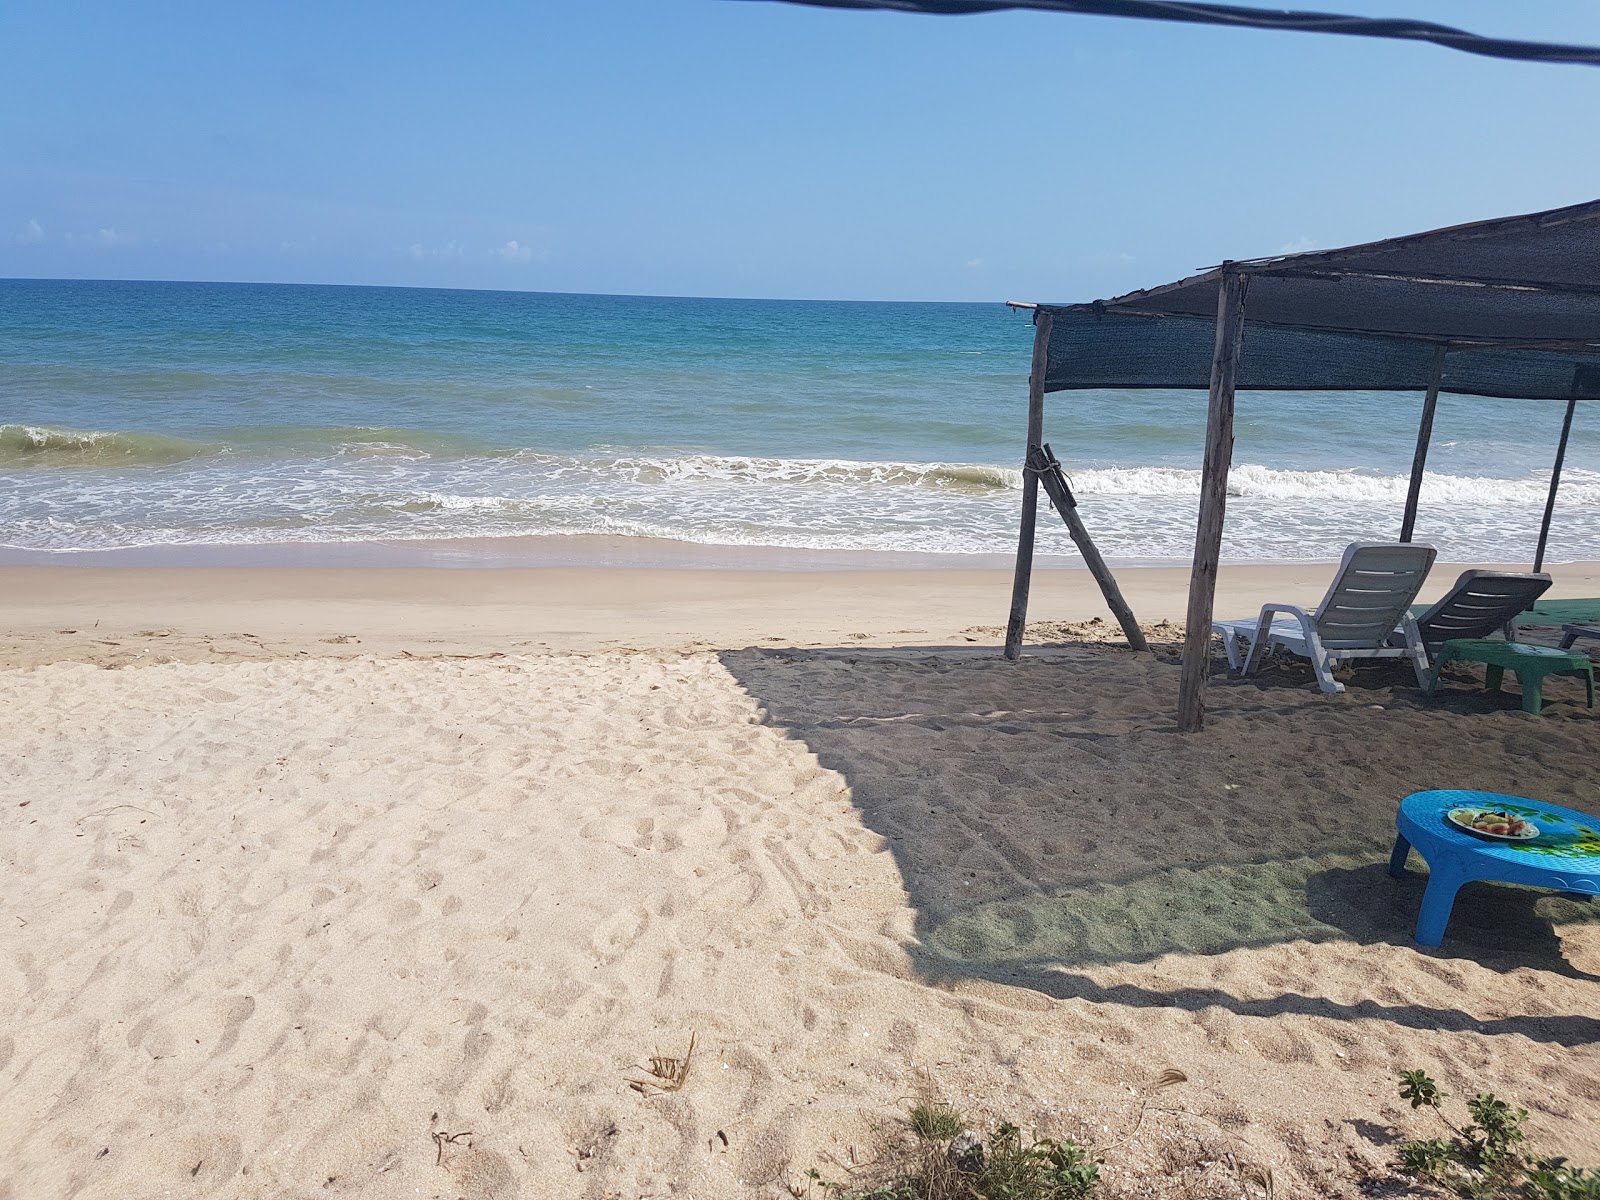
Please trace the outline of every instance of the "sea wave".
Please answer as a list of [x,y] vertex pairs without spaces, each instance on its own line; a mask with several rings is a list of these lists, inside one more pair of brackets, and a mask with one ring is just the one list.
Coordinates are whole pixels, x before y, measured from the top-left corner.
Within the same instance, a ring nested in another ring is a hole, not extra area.
[[[0,469],[163,467],[217,469],[250,464],[253,472],[269,464],[276,478],[322,475],[337,464],[382,463],[399,472],[416,471],[417,489],[402,491],[392,507],[407,511],[487,509],[512,505],[534,494],[638,485],[650,491],[699,490],[703,486],[847,492],[872,491],[938,493],[977,501],[1000,500],[1021,488],[1024,476],[1018,468],[992,463],[803,458],[601,448],[561,454],[538,448],[498,445],[444,433],[376,427],[261,427],[216,431],[211,442],[144,432],[92,430],[14,423],[0,425]],[[1297,470],[1242,462],[1230,471],[1229,496],[1251,500],[1403,505],[1408,477],[1358,468]],[[1083,496],[1171,499],[1197,498],[1202,474],[1196,469],[1160,465],[1078,466],[1065,465],[1074,491]],[[1424,499],[1429,504],[1538,505],[1546,498],[1549,472],[1537,470],[1517,479],[1429,473],[1424,476]],[[1600,472],[1569,468],[1562,483],[1562,505],[1600,505]],[[471,489],[445,488],[429,478],[443,473],[457,480],[494,479],[517,484],[510,495],[470,496]]]
[[[1022,471],[996,463],[718,454],[670,447],[605,447],[557,452],[426,431],[380,427],[260,426],[206,430],[207,441],[14,423],[0,426],[0,547],[66,552],[131,546],[460,539],[589,534],[670,539],[707,544],[964,554],[1007,553],[1014,546]],[[1394,536],[1408,485],[1404,474],[1367,469],[1298,470],[1243,461],[1232,470],[1225,553],[1232,559],[1334,559],[1351,540]],[[1191,551],[1201,472],[1163,463],[1153,450],[1154,465],[1066,464],[1104,554],[1120,558],[1183,562]],[[1456,560],[1521,560],[1536,537],[1550,475],[1507,467],[1504,479],[1429,473],[1423,489],[1420,534]],[[1565,475],[1553,544],[1563,557],[1600,557],[1600,472],[1573,468]],[[1046,516],[1039,530],[1041,554],[1071,556],[1075,551],[1060,523]]]
[[222,447],[164,435],[127,432],[69,429],[19,424],[0,424],[0,467],[87,467],[168,465],[220,452]]
[[[1255,464],[1240,464],[1230,471],[1228,493],[1232,497],[1267,500],[1403,504],[1408,490],[1408,476],[1380,475],[1358,470],[1282,470]],[[1159,467],[1093,469],[1068,472],[1075,492],[1087,496],[1199,497],[1201,474],[1199,470]],[[1423,496],[1432,503],[1497,504],[1543,504],[1550,484],[1547,471],[1518,479],[1490,478],[1424,473]],[[1562,475],[1561,496],[1564,505],[1600,503],[1600,472],[1573,470]]]
[[880,462],[843,459],[797,459],[697,454],[663,455],[623,455],[607,460],[598,456],[588,460],[589,465],[611,470],[644,483],[696,482],[799,485],[826,484],[902,486],[977,493],[1004,491],[1022,487],[1022,471],[997,465],[936,462]]

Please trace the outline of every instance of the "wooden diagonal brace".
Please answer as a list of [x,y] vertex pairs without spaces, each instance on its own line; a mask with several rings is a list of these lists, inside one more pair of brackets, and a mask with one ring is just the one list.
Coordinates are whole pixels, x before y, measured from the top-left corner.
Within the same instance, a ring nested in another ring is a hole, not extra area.
[[1109,607],[1121,626],[1131,647],[1137,650],[1148,650],[1148,644],[1132,612],[1077,512],[1077,505],[1060,464],[1047,444],[1030,446],[1027,455],[1027,469],[1035,474],[1054,507],[1062,517],[1075,544],[1099,586]]

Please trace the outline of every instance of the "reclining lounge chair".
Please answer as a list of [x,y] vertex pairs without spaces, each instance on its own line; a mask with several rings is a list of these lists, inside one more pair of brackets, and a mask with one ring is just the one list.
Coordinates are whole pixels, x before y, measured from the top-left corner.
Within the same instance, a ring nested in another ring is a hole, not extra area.
[[1416,623],[1429,657],[1434,656],[1445,641],[1453,639],[1482,639],[1505,629],[1507,640],[1514,640],[1509,623],[1528,608],[1552,585],[1552,577],[1545,573],[1500,572],[1474,569],[1462,573],[1446,595],[1431,606],[1416,612]]
[[[1211,629],[1222,637],[1230,667],[1246,676],[1254,670],[1268,646],[1278,646],[1310,660],[1321,691],[1332,694],[1345,690],[1332,676],[1339,662],[1359,658],[1410,658],[1420,687],[1427,684],[1428,656],[1416,623],[1408,611],[1437,555],[1434,547],[1412,543],[1353,543],[1347,549],[1325,598],[1312,614],[1292,604],[1268,603],[1254,619],[1214,621]],[[1390,644],[1398,627],[1403,644]],[[1239,654],[1239,642],[1247,644],[1244,655]]]

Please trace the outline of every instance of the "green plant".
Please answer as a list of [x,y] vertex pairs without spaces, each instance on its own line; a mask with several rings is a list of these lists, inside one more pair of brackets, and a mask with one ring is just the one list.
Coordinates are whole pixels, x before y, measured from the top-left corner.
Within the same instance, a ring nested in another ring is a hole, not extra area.
[[1450,1132],[1451,1137],[1403,1142],[1399,1150],[1401,1165],[1407,1173],[1449,1189],[1465,1200],[1600,1200],[1600,1172],[1567,1166],[1563,1160],[1528,1160],[1519,1148],[1526,1138],[1522,1125],[1528,1114],[1489,1093],[1481,1093],[1466,1103],[1471,1120],[1463,1127],[1456,1127],[1443,1113],[1444,1094],[1422,1070],[1401,1073],[1399,1093],[1414,1109],[1430,1107]]
[[1430,1177],[1440,1174],[1452,1159],[1454,1148],[1452,1143],[1443,1139],[1405,1142],[1400,1149],[1401,1164],[1408,1174],[1421,1177]]
[[1098,1164],[1089,1158],[1087,1151],[1072,1139],[1036,1138],[1025,1146],[1020,1128],[1010,1123],[1001,1123],[988,1142],[982,1168],[975,1181],[974,1194],[984,1200],[1080,1200],[1090,1194],[1099,1181]]
[[1433,1080],[1422,1070],[1414,1070],[1401,1073],[1400,1097],[1409,1100],[1413,1109],[1426,1106],[1438,1109],[1441,1105],[1441,1094]]
[[960,1112],[943,1104],[924,1102],[919,1102],[912,1105],[909,1111],[909,1118],[912,1131],[917,1138],[925,1140],[948,1140],[963,1132],[967,1126]]
[[1476,1123],[1467,1127],[1478,1162],[1487,1166],[1517,1158],[1513,1147],[1526,1138],[1520,1126],[1527,1115],[1526,1110],[1513,1108],[1489,1093],[1483,1093],[1468,1102],[1468,1108]]
[[1527,1195],[1538,1200],[1600,1200],[1600,1170],[1570,1167],[1560,1158],[1537,1161],[1528,1168],[1526,1183]]
[[814,1187],[824,1200],[1085,1200],[1099,1183],[1099,1163],[1073,1139],[1025,1138],[1019,1126],[1003,1121],[986,1140],[969,1134],[957,1153],[952,1153],[950,1142],[966,1133],[967,1123],[959,1112],[942,1104],[924,1101],[910,1106],[908,1126],[897,1140],[887,1142],[879,1159],[865,1174],[876,1177],[863,1185],[827,1181],[814,1169],[807,1172],[802,1186],[790,1185],[792,1196],[810,1197]]

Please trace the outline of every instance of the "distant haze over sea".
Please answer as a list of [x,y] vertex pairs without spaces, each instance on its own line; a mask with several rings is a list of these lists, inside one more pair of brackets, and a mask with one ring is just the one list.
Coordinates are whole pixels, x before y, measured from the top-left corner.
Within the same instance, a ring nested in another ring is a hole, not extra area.
[[[1005,555],[1014,549],[1032,325],[1000,305],[719,300],[313,286],[0,280],[0,548],[48,551],[604,534],[797,549]],[[1241,395],[1226,554],[1242,560],[1332,559],[1349,540],[1396,536],[1421,398],[1411,395]],[[1051,395],[1047,435],[1072,477],[1086,521],[1109,557],[1186,562],[1191,548],[1206,400],[1200,394],[1083,392]],[[1531,558],[1561,416],[1559,404],[1443,397],[1417,532],[1447,559],[1518,562]],[[1600,433],[1580,407],[1551,543],[1550,559],[1600,559]],[[1047,512],[1040,549],[1071,556],[1065,533]]]

